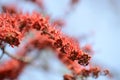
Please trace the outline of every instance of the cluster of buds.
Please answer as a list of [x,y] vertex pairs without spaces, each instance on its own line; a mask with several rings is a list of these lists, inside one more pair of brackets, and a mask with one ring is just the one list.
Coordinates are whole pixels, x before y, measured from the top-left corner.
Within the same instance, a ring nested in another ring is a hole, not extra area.
[[33,13],[35,14],[31,15],[22,15],[18,14],[20,15],[15,14],[11,15],[7,14],[2,14],[0,15],[2,20],[1,23],[0,31],[2,34],[0,36],[1,41],[3,41],[9,43],[11,45],[13,45],[18,46],[20,42],[21,38],[25,36],[25,34],[34,29],[38,31],[39,32],[35,35],[38,35],[39,39],[37,37],[38,41],[40,38],[44,38],[44,39],[48,40],[51,45],[52,49],[53,48],[60,53],[65,55],[68,56],[69,59],[73,61],[76,60],[78,60],[78,63],[82,65],[88,65],[90,58],[91,57],[87,54],[86,54],[80,50],[79,45],[76,45],[79,43],[75,43],[75,41],[71,38],[70,38],[67,36],[63,34],[58,30],[57,30],[52,26],[49,24],[47,19],[45,18],[44,18],[38,14]]
[[89,69],[84,69],[86,68],[81,69],[80,73],[76,75],[72,74],[74,75],[70,74],[65,74],[64,76],[64,80],[75,80],[79,79],[79,77],[83,79],[81,80],[84,80],[85,78],[85,80],[89,77],[91,76],[96,79],[97,78],[99,77],[97,76],[104,75],[110,75],[109,70],[105,69],[107,70],[100,71],[102,70],[98,67],[92,67]]
[[[75,42],[74,39],[71,38],[65,35],[59,30],[58,30],[53,26],[51,26],[47,18],[42,17],[40,14],[35,13],[31,15],[16,14],[12,14],[4,13],[5,14],[0,14],[0,20],[1,18],[0,25],[0,32],[3,34],[0,34],[0,40],[3,42],[10,44],[12,46],[19,46],[20,42],[25,36],[27,34],[31,31],[33,31],[34,34],[34,30],[36,30],[35,37],[31,42],[29,45],[34,45],[34,47],[39,48],[48,47],[48,46],[50,47],[59,54],[65,55],[63,56],[69,59],[69,60],[75,62],[73,61],[78,61],[79,64],[84,66],[88,65],[90,58],[90,56],[82,51],[83,50],[80,50],[78,43]],[[41,45],[41,42],[43,46],[39,46]]]
[[[29,33],[33,33],[34,35],[29,41],[26,45],[26,47],[24,51],[16,54],[19,56],[23,55],[22,56],[22,57],[26,56],[26,53],[29,53],[31,48],[40,50],[47,47],[51,48],[56,54],[62,63],[63,62],[66,66],[67,68],[71,70],[74,75],[67,75],[69,74],[64,75],[64,80],[76,80],[77,76],[81,75],[81,76],[85,77],[89,77],[91,75],[96,78],[99,76],[101,70],[100,69],[95,67],[96,68],[85,69],[86,66],[89,67],[89,64],[91,57],[88,53],[92,53],[91,46],[88,45],[81,49],[78,44],[80,44],[72,37],[70,37],[62,33],[55,25],[60,26],[66,25],[65,24],[63,20],[57,20],[52,23],[54,24],[50,24],[48,17],[44,18],[41,14],[37,13],[29,14],[25,14],[17,13],[17,11],[13,8],[9,8],[5,6],[3,8],[3,13],[0,14],[0,47],[1,47],[3,42],[8,44],[12,46],[12,47],[17,46],[19,46],[24,39],[22,38],[26,38],[26,34],[28,37]],[[25,61],[24,60],[20,60],[20,58],[15,58],[18,60],[15,60],[13,59],[0,66],[0,80],[11,79],[17,79],[17,78],[20,74],[26,65],[27,65]],[[33,3],[38,4],[43,10],[44,8],[44,6],[42,0],[31,0]],[[71,0],[71,5],[74,5],[80,1],[78,0]],[[104,73],[105,75],[109,74],[109,71],[105,70]],[[25,0],[27,1],[29,0]]]

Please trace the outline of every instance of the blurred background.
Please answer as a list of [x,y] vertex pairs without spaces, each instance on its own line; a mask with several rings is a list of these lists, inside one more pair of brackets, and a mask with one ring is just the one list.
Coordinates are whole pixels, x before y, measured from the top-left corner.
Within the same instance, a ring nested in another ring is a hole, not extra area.
[[[28,0],[0,0],[0,6],[5,5],[10,5],[8,4],[14,5],[12,4],[17,5],[18,11],[21,10],[25,12],[29,12],[36,11],[41,12],[45,15],[49,15],[50,16],[50,20],[55,19],[63,19],[67,22],[66,23],[62,29],[62,31],[68,35],[76,37],[80,40],[80,46],[85,46],[83,45],[89,44],[91,45],[93,49],[95,54],[92,58],[93,63],[109,69],[113,75],[113,79],[112,80],[120,80],[120,32],[120,0],[80,0],[76,5],[72,4],[70,4],[70,0],[43,0],[45,7],[45,11],[40,10],[38,6],[32,3]],[[41,56],[36,60],[40,61],[36,63],[37,65],[32,66],[30,65],[24,69],[24,70],[18,80],[63,80],[63,77],[62,77],[65,73],[69,73],[69,71],[57,58],[53,53],[55,53],[50,50],[43,50],[40,52]],[[95,80],[111,80],[102,76]],[[14,49],[9,48],[9,50],[14,51]],[[93,78],[89,78],[88,80],[94,80]]]

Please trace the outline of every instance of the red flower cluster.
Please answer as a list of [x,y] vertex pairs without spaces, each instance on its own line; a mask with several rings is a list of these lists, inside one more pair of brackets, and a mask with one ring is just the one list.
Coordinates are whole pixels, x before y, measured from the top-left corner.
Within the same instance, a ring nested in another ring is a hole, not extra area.
[[[17,46],[19,45],[22,38],[31,31],[33,31],[34,34],[34,30],[36,30],[36,34],[35,32],[36,37],[33,39],[29,45],[31,44],[35,46],[34,47],[38,48],[38,49],[49,46],[50,47],[60,55],[60,54],[65,55],[63,56],[67,58],[71,61],[78,61],[79,64],[84,66],[88,65],[90,58],[90,56],[82,51],[80,49],[78,43],[77,43],[71,38],[65,35],[60,31],[56,29],[55,28],[55,27],[50,25],[47,19],[42,17],[41,15],[35,13],[31,15],[14,14],[7,14],[3,13],[5,14],[0,14],[0,20],[1,18],[0,25],[0,33],[1,31],[0,38],[1,42],[4,42],[9,44],[13,46]],[[42,43],[42,47],[41,45]],[[14,64],[14,61],[13,62]]]
[[1,23],[0,32],[3,34],[0,34],[0,40],[8,43],[11,45],[13,45],[18,46],[21,40],[21,38],[25,36],[25,34],[34,29],[35,29],[40,32],[35,35],[38,35],[39,39],[38,40],[42,38],[44,38],[49,41],[49,42],[55,50],[56,50],[60,53],[66,55],[70,60],[75,61],[73,60],[78,60],[78,63],[82,65],[88,65],[88,64],[90,57],[91,56],[89,56],[80,50],[79,46],[74,42],[72,38],[70,38],[67,36],[63,34],[58,30],[57,30],[48,23],[48,20],[47,20],[38,14],[34,14],[30,15],[13,14],[13,15],[6,14],[2,14],[0,15],[1,19]]
[[[31,48],[41,50],[41,49],[49,47],[50,48],[54,51],[62,63],[63,62],[66,66],[67,68],[71,70],[72,74],[70,75],[68,74],[64,75],[64,80],[76,80],[77,78],[77,76],[81,75],[84,77],[92,76],[96,78],[98,77],[100,73],[100,69],[98,68],[92,68],[86,69],[86,65],[88,67],[90,67],[89,64],[91,56],[87,53],[93,53],[90,45],[88,45],[84,47],[81,49],[78,44],[79,44],[75,39],[64,34],[60,31],[58,27],[55,26],[55,24],[59,26],[63,26],[65,24],[63,20],[59,20],[59,19],[53,22],[55,23],[51,24],[47,16],[45,19],[43,16],[38,13],[26,14],[17,13],[17,11],[13,8],[9,8],[4,6],[3,9],[3,13],[0,14],[0,48],[2,45],[2,43],[6,43],[12,46],[12,47],[17,46],[19,46],[24,39],[22,38],[26,38],[26,36],[30,35],[31,32],[34,35],[22,49],[23,52],[17,53],[17,56],[20,56],[25,57],[31,50]],[[17,79],[17,78],[20,74],[24,68],[27,64],[24,60],[21,60],[17,58],[10,60],[2,65],[0,65],[0,80],[9,79],[14,80],[12,79]],[[33,3],[38,4],[44,11],[44,6],[42,0],[32,0]],[[71,0],[71,5],[77,4],[79,0]],[[104,71],[105,74],[109,74],[109,71]],[[17,59],[19,60],[14,60]]]

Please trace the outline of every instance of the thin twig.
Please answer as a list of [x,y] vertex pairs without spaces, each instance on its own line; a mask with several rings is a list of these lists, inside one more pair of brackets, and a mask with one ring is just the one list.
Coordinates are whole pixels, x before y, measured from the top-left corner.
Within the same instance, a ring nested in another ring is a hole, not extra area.
[[0,57],[0,61],[1,60],[4,54],[3,51]]
[[1,53],[0,60],[1,60],[4,54],[4,48],[6,45],[7,44],[2,44],[1,43],[0,48],[2,51],[2,55]]
[[5,54],[14,59],[27,63],[31,62],[30,61],[28,58],[17,56],[15,56],[5,50],[4,53]]
[[4,54],[8,55],[10,57],[13,59],[24,62],[30,64],[35,60],[35,58],[39,57],[38,56],[38,55],[32,58],[26,57],[22,57],[13,55],[5,50],[4,49]]

